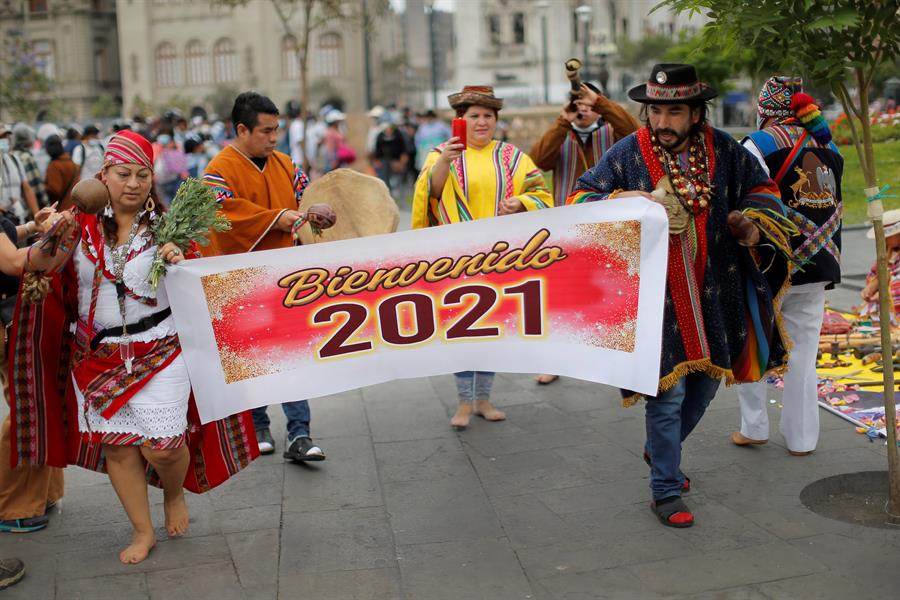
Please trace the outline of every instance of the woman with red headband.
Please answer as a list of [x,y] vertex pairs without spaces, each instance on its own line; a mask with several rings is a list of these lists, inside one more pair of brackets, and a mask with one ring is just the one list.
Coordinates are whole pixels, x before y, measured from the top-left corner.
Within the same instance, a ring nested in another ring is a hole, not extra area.
[[[109,203],[99,215],[77,214],[77,225],[55,257],[34,252],[31,268],[63,271],[50,279],[51,294],[31,305],[23,302],[14,321],[13,410],[18,412],[17,459],[24,463],[75,464],[107,472],[133,527],[132,543],[118,555],[124,564],[143,561],[156,543],[147,490],[148,481],[163,487],[166,528],[170,537],[182,536],[188,527],[188,512],[183,490],[206,491],[246,465],[258,454],[246,414],[200,428],[191,399],[191,388],[163,280],[156,289],[147,281],[153,259],[158,255],[173,265],[185,259],[180,248],[170,243],[157,247],[151,226],[163,211],[153,189],[153,149],[147,140],[132,131],[122,131],[109,141],[99,177],[109,191]],[[70,375],[49,378],[29,376],[31,354],[38,354],[42,371],[66,373],[65,368],[54,371],[54,358],[64,365],[69,360]],[[50,414],[49,424],[28,417],[42,410]],[[65,398],[55,412],[47,398]]]

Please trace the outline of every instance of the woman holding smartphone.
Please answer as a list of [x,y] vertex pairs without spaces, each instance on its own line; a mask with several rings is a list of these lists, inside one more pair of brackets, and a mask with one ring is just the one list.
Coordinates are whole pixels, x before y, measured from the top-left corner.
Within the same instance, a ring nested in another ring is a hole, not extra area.
[[[416,184],[412,213],[412,228],[421,228],[486,218],[552,207],[553,201],[542,172],[526,154],[511,144],[495,140],[499,112],[504,101],[494,96],[493,88],[486,86],[465,86],[461,92],[450,95],[447,100],[458,116],[454,121],[454,136],[428,154]],[[507,415],[491,405],[490,396],[494,373],[481,371],[456,373],[459,406],[450,423],[456,430],[465,429],[473,413],[490,421],[503,421]]]

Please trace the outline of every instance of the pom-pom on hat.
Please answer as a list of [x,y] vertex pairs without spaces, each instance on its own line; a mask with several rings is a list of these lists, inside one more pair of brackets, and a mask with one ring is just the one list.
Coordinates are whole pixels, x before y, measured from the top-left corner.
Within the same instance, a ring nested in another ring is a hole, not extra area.
[[148,140],[138,133],[130,130],[122,130],[115,134],[108,143],[104,157],[104,165],[127,164],[136,164],[153,170],[154,154],[152,146]]
[[819,108],[815,103],[813,98],[804,92],[799,92],[794,94],[791,100],[791,109],[804,128],[808,131],[818,144],[825,145],[832,141],[832,135],[829,127]]

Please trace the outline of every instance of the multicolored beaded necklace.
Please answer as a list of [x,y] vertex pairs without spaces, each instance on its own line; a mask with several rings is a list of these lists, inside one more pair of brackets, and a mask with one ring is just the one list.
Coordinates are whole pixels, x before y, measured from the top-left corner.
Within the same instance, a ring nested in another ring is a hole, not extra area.
[[678,157],[664,148],[660,145],[655,134],[651,132],[650,136],[652,149],[668,175],[677,198],[687,210],[697,213],[707,208],[711,199],[711,185],[709,179],[709,164],[702,136],[698,134],[692,137],[688,151],[688,169],[683,169],[679,162]]

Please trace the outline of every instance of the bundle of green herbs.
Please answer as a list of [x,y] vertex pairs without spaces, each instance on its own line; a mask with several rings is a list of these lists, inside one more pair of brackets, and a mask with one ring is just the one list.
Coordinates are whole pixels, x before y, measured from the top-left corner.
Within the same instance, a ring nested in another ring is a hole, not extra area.
[[[184,253],[188,250],[192,242],[204,246],[209,244],[208,234],[211,229],[220,232],[231,229],[231,224],[227,217],[220,212],[213,190],[198,179],[189,178],[179,187],[170,207],[155,223],[152,227],[157,244],[160,248],[170,242],[174,244]],[[165,274],[167,266],[161,255],[157,255],[153,261],[148,279],[152,286],[156,288],[161,277]]]

